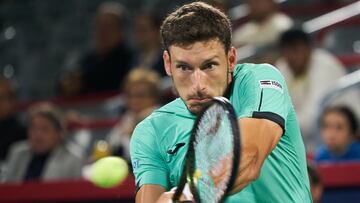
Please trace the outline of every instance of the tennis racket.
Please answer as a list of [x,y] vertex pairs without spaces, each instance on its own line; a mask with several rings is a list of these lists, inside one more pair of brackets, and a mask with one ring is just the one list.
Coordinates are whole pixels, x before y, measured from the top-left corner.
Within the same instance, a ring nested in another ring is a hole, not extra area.
[[215,97],[211,102],[199,115],[195,121],[189,143],[189,147],[187,152],[185,165],[177,188],[173,197],[173,202],[178,202],[181,195],[186,184],[188,184],[194,199],[196,203],[215,203],[222,202],[227,193],[230,191],[235,181],[240,160],[240,133],[237,119],[233,108],[229,101],[223,97]]

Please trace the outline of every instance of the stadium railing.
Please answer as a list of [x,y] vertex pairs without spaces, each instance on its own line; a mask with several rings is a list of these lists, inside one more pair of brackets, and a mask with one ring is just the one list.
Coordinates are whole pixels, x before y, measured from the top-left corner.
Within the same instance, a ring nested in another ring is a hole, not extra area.
[[[129,176],[127,180],[117,187],[110,189],[104,189],[98,188],[87,181],[83,180],[40,182],[30,182],[19,184],[0,184],[0,203],[20,203],[41,202],[45,203],[50,202],[92,202],[96,201],[103,202],[113,201],[120,202],[133,202],[135,194],[135,184],[133,176]],[[360,199],[360,162],[347,162],[349,163],[326,164],[322,164],[318,166],[325,189],[322,203],[328,203],[353,202]]]
[[335,203],[352,202],[356,202],[360,200],[360,162],[344,162],[342,163],[327,163],[318,165],[318,170],[324,187],[324,191],[322,199],[322,203]]
[[42,182],[26,182],[19,184],[10,183],[0,184],[0,203],[17,203],[60,202],[121,202],[134,202],[135,192],[135,184],[133,176],[130,175],[123,183],[116,187],[108,189],[100,188],[85,180],[66,180]]

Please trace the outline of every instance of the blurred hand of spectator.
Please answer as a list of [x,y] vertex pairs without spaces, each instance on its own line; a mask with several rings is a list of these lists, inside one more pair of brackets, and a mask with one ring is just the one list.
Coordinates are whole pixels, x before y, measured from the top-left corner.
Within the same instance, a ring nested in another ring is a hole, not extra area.
[[27,141],[22,141],[12,145],[6,164],[6,181],[11,182],[19,182],[29,180],[47,180],[60,179],[77,178],[81,177],[81,169],[83,164],[83,160],[80,154],[66,145],[65,140],[65,133],[66,133],[64,120],[61,113],[53,105],[46,103],[41,103],[30,108],[28,118],[28,137]]

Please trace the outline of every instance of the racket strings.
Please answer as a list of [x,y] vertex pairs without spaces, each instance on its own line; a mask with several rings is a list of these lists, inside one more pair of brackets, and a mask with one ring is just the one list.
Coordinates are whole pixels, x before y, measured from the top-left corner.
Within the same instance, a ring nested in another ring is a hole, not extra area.
[[[213,105],[204,113],[200,121],[197,129],[197,133],[194,144],[194,148],[196,156],[195,161],[196,169],[194,173],[201,174],[199,177],[195,177],[195,183],[198,188],[200,198],[205,202],[218,202],[225,192],[231,175],[231,170],[225,170],[224,167],[230,167],[232,164],[232,153],[234,142],[233,144],[231,125],[230,119],[227,116],[227,111],[219,105]],[[220,176],[221,180],[215,181],[211,175],[216,177]],[[225,171],[225,175],[221,173]]]

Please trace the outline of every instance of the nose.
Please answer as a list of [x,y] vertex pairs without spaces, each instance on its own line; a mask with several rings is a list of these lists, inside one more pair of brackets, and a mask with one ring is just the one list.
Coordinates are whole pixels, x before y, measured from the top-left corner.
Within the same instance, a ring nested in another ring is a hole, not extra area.
[[194,70],[192,78],[192,84],[193,90],[198,91],[196,92],[200,91],[204,91],[205,89],[205,85],[204,80],[203,82],[205,76],[203,75],[204,73],[199,69],[195,69],[197,70]]

